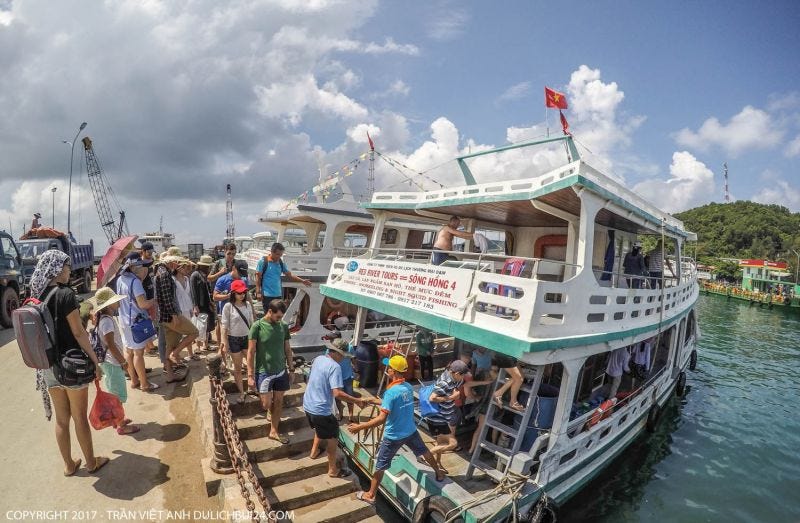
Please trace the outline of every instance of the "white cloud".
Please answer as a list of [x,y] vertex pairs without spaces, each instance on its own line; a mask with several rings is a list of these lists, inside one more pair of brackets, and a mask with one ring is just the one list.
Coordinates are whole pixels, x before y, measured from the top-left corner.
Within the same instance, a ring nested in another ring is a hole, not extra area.
[[795,212],[800,211],[800,188],[796,187],[785,180],[777,173],[770,170],[765,170],[760,177],[762,187],[760,191],[753,195],[751,199],[756,202],[764,204],[775,204],[784,206]]
[[314,77],[309,74],[292,83],[274,83],[268,86],[256,86],[255,90],[259,99],[259,107],[262,114],[271,117],[283,117],[292,125],[298,125],[302,120],[304,113],[309,110],[316,110],[328,115],[346,119],[364,119],[368,113],[367,109],[359,103],[342,93],[323,88],[319,88]]
[[733,116],[727,124],[723,124],[715,117],[708,118],[696,132],[685,127],[673,135],[676,141],[680,145],[705,151],[709,150],[712,146],[720,147],[734,157],[748,150],[769,149],[779,144],[783,137],[783,130],[778,127],[769,113],[748,105],[743,108],[739,113]]
[[407,96],[410,92],[410,87],[406,83],[399,79],[392,83],[388,90],[389,93],[403,96]]
[[688,209],[707,202],[712,199],[716,189],[713,172],[703,163],[698,160],[689,152],[683,151],[673,153],[669,179],[648,179],[634,185],[633,190],[652,202],[659,208],[668,212],[676,212]]
[[796,136],[791,142],[789,142],[784,153],[786,157],[791,158],[800,155],[800,135]]
[[519,100],[525,97],[530,93],[531,87],[531,81],[525,81],[513,85],[508,88],[497,98],[496,102],[499,103]]
[[432,2],[430,6],[424,22],[427,34],[432,39],[440,41],[446,41],[456,39],[464,33],[470,20],[470,15],[460,4],[450,0]]

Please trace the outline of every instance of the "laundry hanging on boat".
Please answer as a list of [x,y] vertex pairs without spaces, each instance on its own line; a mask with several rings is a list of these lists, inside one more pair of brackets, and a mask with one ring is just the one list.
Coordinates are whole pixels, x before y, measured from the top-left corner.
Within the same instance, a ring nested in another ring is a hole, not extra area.
[[622,376],[623,372],[630,372],[629,364],[630,360],[630,354],[627,347],[621,347],[611,353],[607,366],[606,371],[607,374],[613,378]]

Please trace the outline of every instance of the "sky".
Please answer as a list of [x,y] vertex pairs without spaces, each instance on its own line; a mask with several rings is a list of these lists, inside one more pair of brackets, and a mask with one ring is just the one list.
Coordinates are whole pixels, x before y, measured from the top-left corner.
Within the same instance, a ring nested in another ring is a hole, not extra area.
[[[18,235],[37,210],[48,225],[54,217],[56,227],[66,229],[70,142],[84,121],[105,174],[129,220],[131,233],[157,231],[160,222],[182,242],[219,243],[225,232],[225,186],[231,183],[237,235],[264,230],[257,220],[317,184],[320,174],[333,174],[368,150],[366,134],[369,130],[377,150],[410,168],[397,171],[379,158],[375,165],[377,190],[418,190],[463,183],[452,158],[459,155],[560,132],[557,112],[544,110],[543,89],[547,85],[566,94],[569,106],[565,113],[584,160],[671,213],[723,199],[722,163],[728,162],[731,198],[779,204],[800,212],[800,61],[799,1],[710,1],[474,2],[441,0],[390,2],[373,0],[89,1],[0,0],[0,225]],[[537,151],[521,150],[475,160],[471,166],[478,182],[532,176],[564,163],[564,153],[556,148]],[[106,244],[89,187],[81,143],[75,147],[71,229],[79,240]],[[367,166],[363,161],[347,181],[357,200],[367,193]]]

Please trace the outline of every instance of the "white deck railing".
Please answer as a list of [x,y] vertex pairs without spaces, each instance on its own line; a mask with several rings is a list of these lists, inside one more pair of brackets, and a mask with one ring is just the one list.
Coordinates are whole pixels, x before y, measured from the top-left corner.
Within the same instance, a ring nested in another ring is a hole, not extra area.
[[[335,288],[340,284],[348,262],[355,259],[377,261],[389,268],[395,263],[443,270],[447,276],[468,287],[465,301],[458,310],[456,320],[524,339],[546,339],[626,330],[667,320],[693,303],[698,291],[694,271],[684,270],[680,277],[663,278],[664,288],[628,288],[628,275],[591,270],[591,274],[584,274],[580,266],[552,260],[488,254],[449,252],[451,259],[438,266],[430,264],[431,251],[400,249],[339,249],[331,267],[327,285]],[[517,261],[518,275],[502,274],[511,261]],[[414,303],[387,297],[386,301],[398,302],[413,307]],[[428,306],[426,310],[437,315],[437,308]]]

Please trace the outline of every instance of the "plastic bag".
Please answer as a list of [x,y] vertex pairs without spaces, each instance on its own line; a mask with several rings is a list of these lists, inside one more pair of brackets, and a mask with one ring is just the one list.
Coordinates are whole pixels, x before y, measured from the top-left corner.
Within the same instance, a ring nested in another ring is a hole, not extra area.
[[100,389],[99,380],[95,380],[96,392],[96,396],[89,415],[89,420],[92,427],[96,430],[100,430],[109,427],[119,427],[125,418],[123,406],[118,397],[113,394],[104,391]]
[[207,334],[208,314],[204,313],[200,313],[199,315],[192,317],[192,322],[198,331],[198,335],[197,339],[203,341],[207,340]]

